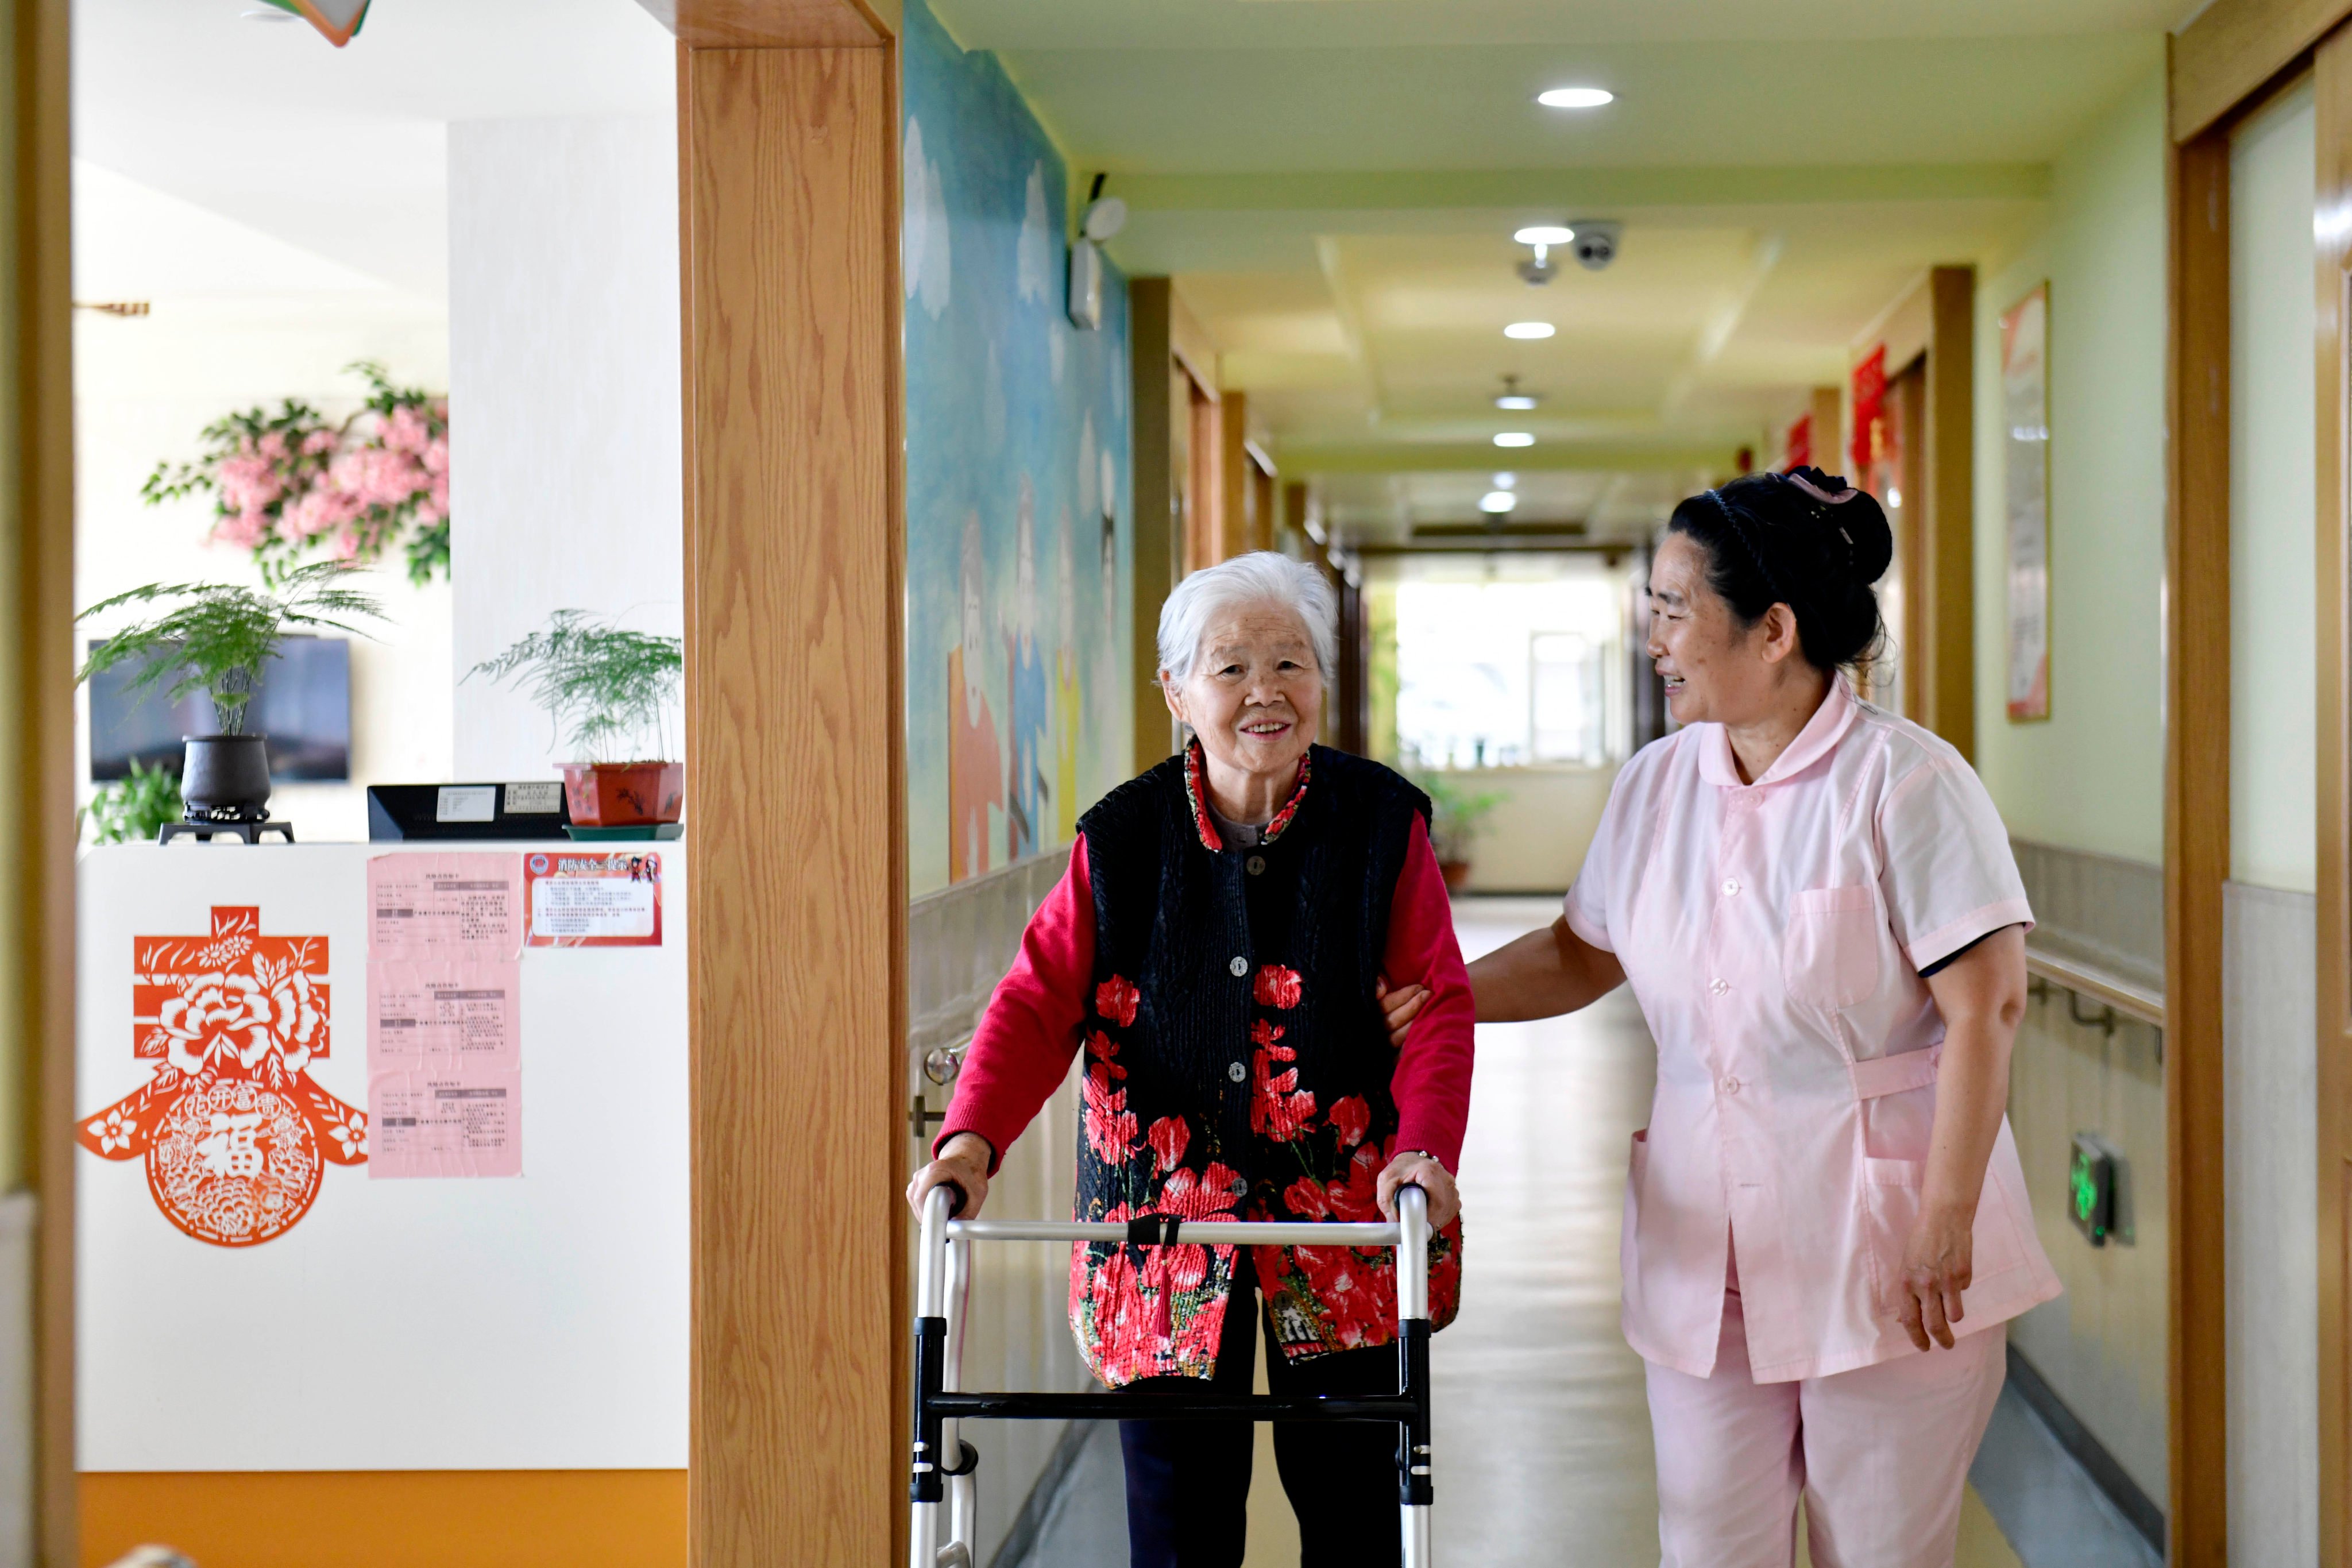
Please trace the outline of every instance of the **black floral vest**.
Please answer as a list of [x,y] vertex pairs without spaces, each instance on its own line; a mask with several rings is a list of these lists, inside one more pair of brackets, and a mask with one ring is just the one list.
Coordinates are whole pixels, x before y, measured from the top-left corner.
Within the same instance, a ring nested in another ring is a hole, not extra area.
[[[1226,848],[1206,811],[1198,743],[1109,795],[1080,821],[1096,912],[1095,996],[1087,1026],[1076,1205],[1079,1219],[1118,1222],[1154,1214],[1187,1218],[1376,1220],[1375,1179],[1391,1154],[1398,1118],[1389,1088],[1396,1059],[1375,997],[1394,889],[1425,796],[1386,767],[1317,745],[1302,762],[1297,787],[1255,847]],[[1112,1387],[1153,1374],[1212,1375],[1234,1273],[1233,1247],[1095,1246],[1073,1249],[1072,1326],[1095,1373]],[[1256,1275],[1268,1300],[1275,1341],[1291,1359],[1390,1342],[1396,1311],[1393,1253],[1338,1247],[1256,1247]],[[1455,1226],[1432,1241],[1432,1313],[1441,1326],[1458,1301],[1459,1232]]]

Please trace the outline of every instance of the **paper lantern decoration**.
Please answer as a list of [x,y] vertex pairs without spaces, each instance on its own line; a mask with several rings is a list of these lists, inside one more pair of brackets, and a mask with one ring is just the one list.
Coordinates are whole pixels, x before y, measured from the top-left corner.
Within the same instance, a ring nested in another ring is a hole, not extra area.
[[336,47],[341,47],[359,33],[368,10],[370,0],[265,0],[266,4],[307,20]]

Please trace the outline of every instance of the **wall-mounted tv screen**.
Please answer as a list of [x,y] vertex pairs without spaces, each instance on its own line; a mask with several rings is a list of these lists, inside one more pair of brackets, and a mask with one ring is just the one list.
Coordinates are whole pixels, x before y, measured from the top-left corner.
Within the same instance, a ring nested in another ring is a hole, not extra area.
[[[281,643],[280,656],[263,666],[263,678],[247,710],[242,731],[265,736],[271,774],[276,781],[348,782],[350,777],[351,704],[349,642],[342,638],[291,635]],[[212,734],[218,727],[208,698],[197,691],[175,702],[165,700],[163,685],[133,695],[127,690],[138,670],[134,665],[105,671],[89,681],[91,779],[99,783],[126,777],[131,759],[177,773],[183,763],[184,736]]]

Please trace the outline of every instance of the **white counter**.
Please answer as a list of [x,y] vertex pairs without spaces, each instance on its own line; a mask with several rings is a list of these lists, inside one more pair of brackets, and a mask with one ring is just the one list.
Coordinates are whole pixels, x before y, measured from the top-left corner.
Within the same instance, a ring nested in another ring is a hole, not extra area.
[[[79,1465],[98,1471],[684,1468],[688,1455],[688,1194],[684,845],[656,845],[662,858],[664,947],[527,950],[520,963],[522,1176],[509,1179],[372,1179],[368,1165],[326,1165],[315,1200],[299,1221],[264,1243],[229,1248],[194,1239],[168,1219],[149,1190],[143,1163],[78,1152]],[[541,844],[180,846],[93,850],[80,865],[78,1114],[88,1118],[140,1088],[159,1064],[133,1058],[133,939],[210,933],[214,907],[257,907],[262,935],[326,938],[331,1050],[306,1068],[311,1082],[352,1107],[367,1107],[367,861],[379,853],[528,851]]]

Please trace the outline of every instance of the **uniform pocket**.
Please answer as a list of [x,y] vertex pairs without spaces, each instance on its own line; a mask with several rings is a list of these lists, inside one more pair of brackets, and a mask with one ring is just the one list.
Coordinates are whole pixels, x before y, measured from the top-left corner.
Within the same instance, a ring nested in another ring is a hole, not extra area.
[[[1867,1157],[1862,1160],[1866,1240],[1878,1310],[1889,1318],[1895,1316],[1895,1298],[1903,1284],[1903,1261],[1906,1247],[1921,1211],[1926,1162]],[[1999,1184],[1987,1179],[1973,1224],[1970,1267],[1971,1287],[2019,1266],[2025,1258]]]
[[1872,887],[1859,885],[1801,890],[1791,899],[1783,944],[1784,984],[1790,998],[1801,1005],[1827,1010],[1853,1006],[1874,993],[1879,982],[1881,919]]

